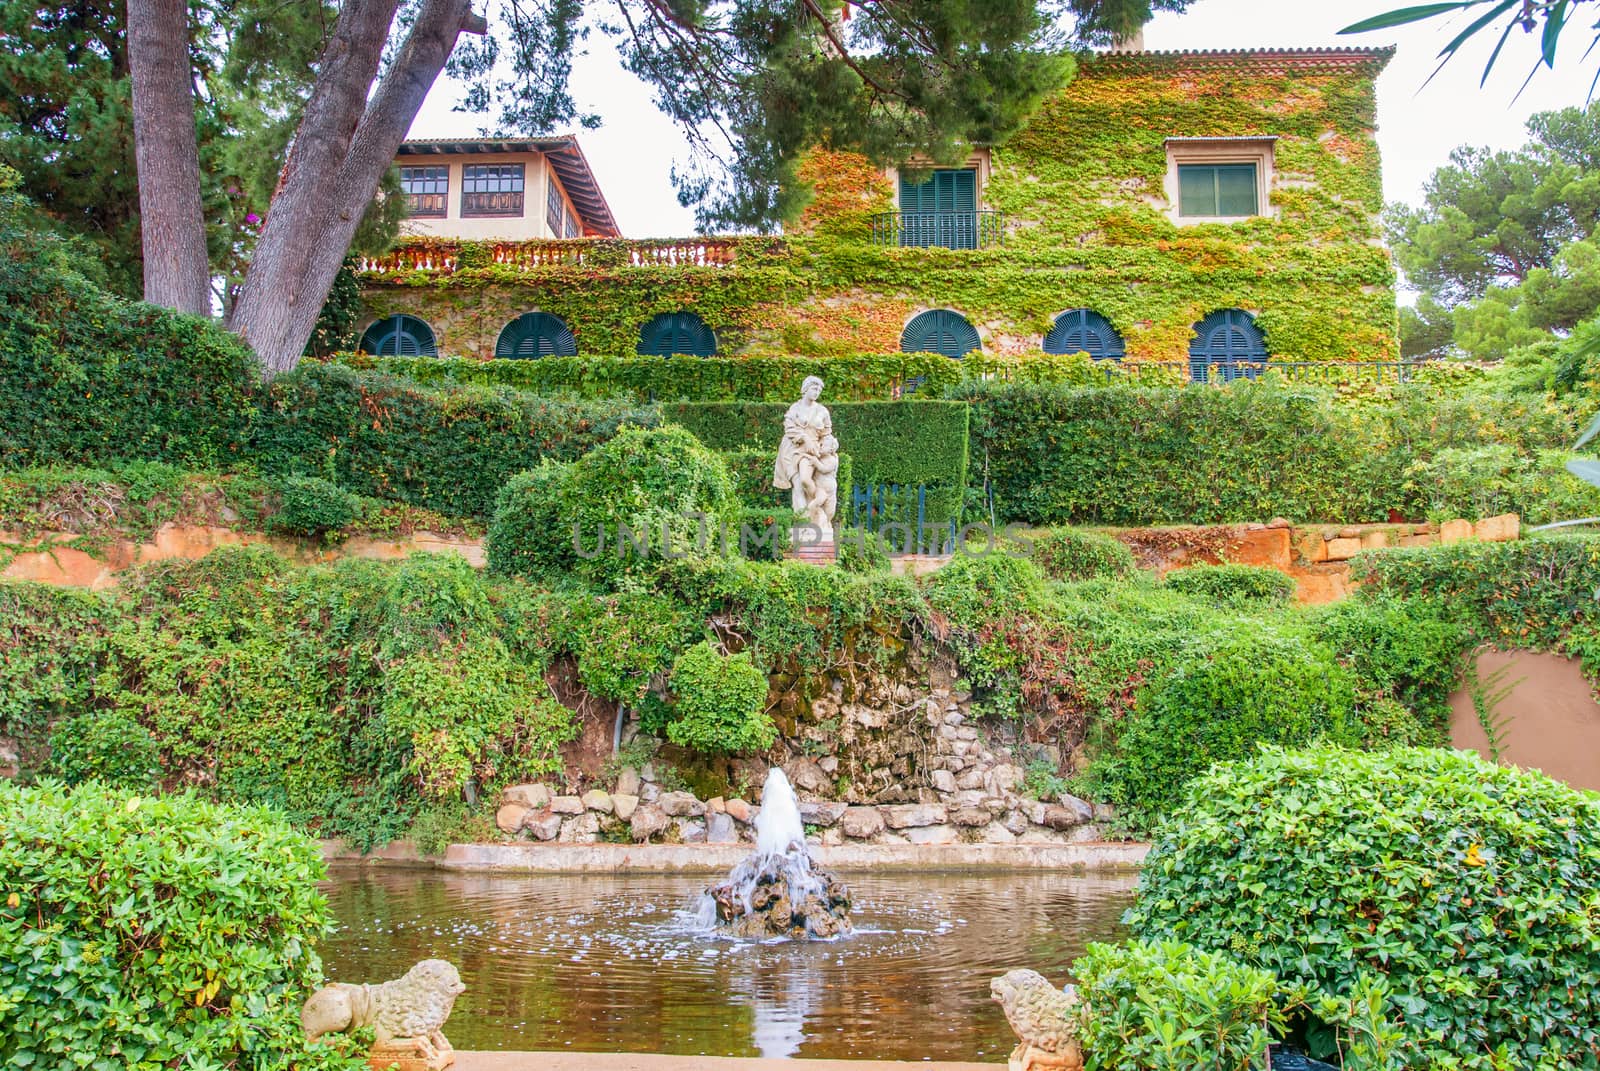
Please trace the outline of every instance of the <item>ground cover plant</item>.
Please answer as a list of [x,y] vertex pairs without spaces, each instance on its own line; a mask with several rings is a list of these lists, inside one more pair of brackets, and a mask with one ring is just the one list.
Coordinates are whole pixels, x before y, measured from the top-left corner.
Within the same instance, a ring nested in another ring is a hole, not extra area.
[[[1535,772],[1494,766],[1459,751],[1404,749],[1367,753],[1336,749],[1296,752],[1269,749],[1250,761],[1226,765],[1199,779],[1160,829],[1127,921],[1140,939],[1183,941],[1235,956],[1317,996],[1345,1002],[1377,977],[1387,983],[1394,1021],[1403,1035],[1401,1066],[1489,1069],[1591,1067],[1600,1041],[1600,951],[1595,940],[1595,886],[1600,880],[1600,801]],[[1304,1029],[1318,1056],[1335,1052],[1332,1033],[1312,1015]]]

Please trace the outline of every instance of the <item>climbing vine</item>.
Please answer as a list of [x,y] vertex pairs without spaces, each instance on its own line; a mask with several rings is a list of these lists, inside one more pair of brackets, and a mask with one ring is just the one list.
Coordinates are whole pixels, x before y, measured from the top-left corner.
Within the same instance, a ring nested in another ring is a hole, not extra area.
[[[535,266],[496,262],[485,244],[431,241],[410,247],[458,257],[453,271],[410,268],[366,274],[364,295],[370,319],[406,311],[429,321],[450,355],[488,357],[505,322],[532,308],[560,315],[578,336],[582,356],[633,354],[641,324],[659,312],[694,311],[717,332],[722,354],[807,356],[895,352],[906,320],[922,307],[953,307],[979,327],[986,352],[1008,354],[1036,351],[1054,316],[1068,308],[1092,307],[1122,332],[1130,360],[1183,360],[1195,323],[1212,310],[1237,306],[1255,313],[1278,359],[1341,361],[1394,359],[1398,353],[1393,269],[1374,220],[1382,204],[1373,83],[1385,53],[1356,54],[1108,55],[1083,61],[1076,80],[1044,102],[1019,134],[994,150],[980,200],[1007,219],[1004,243],[975,251],[874,245],[873,215],[893,210],[892,184],[864,158],[820,149],[800,168],[814,195],[787,238],[714,239],[728,254],[714,263],[641,263],[624,241],[547,244]],[[1234,223],[1177,226],[1167,213],[1167,139],[1171,137],[1273,137],[1272,213]]]

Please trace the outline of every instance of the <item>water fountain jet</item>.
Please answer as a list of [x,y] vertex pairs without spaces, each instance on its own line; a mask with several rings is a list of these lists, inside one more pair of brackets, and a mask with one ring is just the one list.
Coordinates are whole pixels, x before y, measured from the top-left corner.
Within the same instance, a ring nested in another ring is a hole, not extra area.
[[757,845],[755,851],[731,871],[727,881],[707,888],[697,908],[701,927],[741,937],[780,937],[826,939],[850,932],[850,891],[830,874],[814,868],[806,846],[798,801],[782,769],[771,768],[763,788],[760,812],[756,819]]

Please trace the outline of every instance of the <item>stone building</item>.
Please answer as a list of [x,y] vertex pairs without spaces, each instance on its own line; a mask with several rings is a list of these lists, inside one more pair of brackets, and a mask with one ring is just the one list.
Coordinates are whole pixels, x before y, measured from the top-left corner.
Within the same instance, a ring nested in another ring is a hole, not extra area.
[[[1390,361],[1398,356],[1393,266],[1380,238],[1381,183],[1375,132],[1375,80],[1393,53],[1391,49],[1323,48],[1201,52],[1124,51],[1078,57],[1075,74],[1004,144],[974,147],[965,161],[893,171],[848,154],[816,152],[801,169],[815,194],[805,213],[780,236],[623,240],[576,195],[557,154],[548,155],[584,236],[555,238],[547,219],[524,231],[490,234],[481,220],[415,221],[420,236],[362,265],[369,349],[469,357],[616,356],[641,354],[826,355],[908,352],[1021,354],[1082,352],[1107,361],[1172,363],[1198,376],[1240,373],[1263,363]],[[412,143],[414,160],[440,160],[458,183],[455,152],[460,145],[460,166],[487,158],[456,143]]]

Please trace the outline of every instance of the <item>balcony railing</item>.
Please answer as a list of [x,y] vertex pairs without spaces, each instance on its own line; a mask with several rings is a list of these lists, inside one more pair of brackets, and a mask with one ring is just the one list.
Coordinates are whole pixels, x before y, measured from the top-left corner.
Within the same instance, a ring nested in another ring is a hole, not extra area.
[[[486,247],[488,263],[521,269],[563,266],[602,268],[625,267],[723,267],[735,264],[742,241],[733,238],[639,239],[576,239],[475,243]],[[358,272],[380,274],[425,271],[452,275],[459,267],[460,243],[449,239],[405,242],[380,255],[359,258]]]
[[960,249],[980,249],[1004,243],[1004,214],[993,211],[957,212],[916,212],[902,211],[878,214],[873,217],[874,242],[879,245]]

